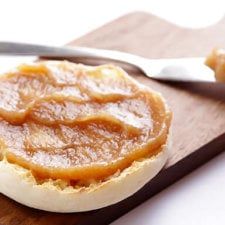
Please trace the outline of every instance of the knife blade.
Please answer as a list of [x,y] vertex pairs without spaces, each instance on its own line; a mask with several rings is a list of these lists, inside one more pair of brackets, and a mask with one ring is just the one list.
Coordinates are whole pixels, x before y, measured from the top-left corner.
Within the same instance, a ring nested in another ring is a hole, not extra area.
[[213,71],[207,67],[204,63],[204,57],[193,58],[153,59],[148,59],[140,56],[118,51],[112,50],[97,49],[93,48],[81,47],[62,47],[50,46],[31,44],[22,43],[6,42],[0,42],[0,55],[5,56],[35,56],[47,58],[69,59],[84,58],[107,60],[128,64],[136,67],[142,71],[145,75],[153,79],[168,81],[202,82],[214,82],[215,80]]

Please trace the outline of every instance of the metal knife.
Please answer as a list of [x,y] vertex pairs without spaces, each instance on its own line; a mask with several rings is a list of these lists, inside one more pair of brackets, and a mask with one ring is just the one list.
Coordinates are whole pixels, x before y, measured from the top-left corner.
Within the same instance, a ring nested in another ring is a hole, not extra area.
[[49,46],[30,44],[21,43],[5,42],[0,42],[0,55],[11,56],[37,56],[41,57],[66,59],[77,58],[95,59],[108,60],[128,64],[136,67],[142,71],[147,77],[154,79],[168,81],[198,82],[214,82],[215,80],[213,71],[207,67],[204,63],[205,58],[189,58],[155,59],[149,59],[139,56],[123,52],[111,50],[107,50],[83,47],[61,47]]

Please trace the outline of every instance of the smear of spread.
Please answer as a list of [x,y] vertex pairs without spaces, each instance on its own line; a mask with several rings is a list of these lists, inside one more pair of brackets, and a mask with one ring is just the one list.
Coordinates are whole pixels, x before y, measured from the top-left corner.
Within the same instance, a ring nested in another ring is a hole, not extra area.
[[0,131],[1,151],[9,161],[29,169],[37,176],[46,178],[75,180],[96,179],[102,179],[129,166],[133,161],[151,155],[157,154],[161,147],[166,141],[171,118],[171,114],[158,94],[141,87],[132,80],[119,68],[108,65],[93,67],[84,66],[62,61],[47,61],[26,65],[22,65],[12,72],[3,75],[0,79]]

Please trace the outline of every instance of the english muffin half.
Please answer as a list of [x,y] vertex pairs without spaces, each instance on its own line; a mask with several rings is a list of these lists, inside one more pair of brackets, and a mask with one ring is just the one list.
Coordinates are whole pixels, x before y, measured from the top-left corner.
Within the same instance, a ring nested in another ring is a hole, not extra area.
[[138,83],[121,69],[112,65],[104,65],[95,67],[72,63],[65,61],[44,61],[31,64],[23,64],[16,69],[0,77],[0,96],[1,100],[0,109],[0,192],[18,202],[30,207],[55,212],[74,212],[87,211],[104,207],[118,202],[130,196],[142,187],[160,171],[166,162],[169,139],[169,134],[171,119],[171,112],[160,94]]

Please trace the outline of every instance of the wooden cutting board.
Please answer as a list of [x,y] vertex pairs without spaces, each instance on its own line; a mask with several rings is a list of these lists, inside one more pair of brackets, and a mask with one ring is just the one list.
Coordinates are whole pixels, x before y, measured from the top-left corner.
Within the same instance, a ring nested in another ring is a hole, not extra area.
[[[137,193],[131,197],[115,205],[102,209],[84,213],[62,214],[50,213],[32,209],[19,204],[0,194],[0,225],[62,225],[107,224],[124,214],[173,183],[221,152],[225,149],[225,86],[214,87],[213,85],[173,84],[160,83],[145,77],[140,73],[131,73],[139,81],[163,93],[167,100],[174,114],[173,127],[172,125],[173,141],[168,162],[164,170],[159,173],[156,177]],[[209,53],[213,47],[225,47],[225,18],[217,24],[207,28],[194,30],[178,27],[154,16],[140,12],[127,15],[92,32],[69,44],[111,49],[115,49],[140,55],[148,58],[194,56],[203,56]]]

